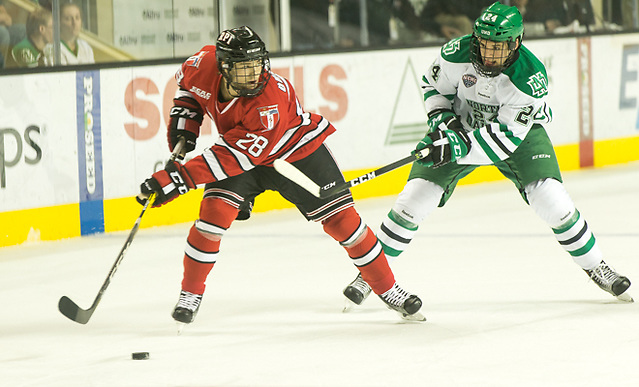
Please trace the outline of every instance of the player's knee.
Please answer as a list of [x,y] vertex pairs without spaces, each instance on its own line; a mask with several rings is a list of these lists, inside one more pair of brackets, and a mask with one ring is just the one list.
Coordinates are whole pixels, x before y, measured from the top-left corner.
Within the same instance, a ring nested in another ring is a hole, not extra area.
[[561,226],[567,222],[572,218],[576,211],[574,204],[568,193],[562,183],[552,178],[545,178],[529,184],[525,187],[525,193],[530,205],[539,217],[543,220],[551,227],[556,228]]
[[238,213],[238,209],[232,205],[221,199],[217,198],[204,198],[200,207],[200,217],[195,223],[191,230],[190,234],[196,239],[195,232],[202,238],[215,242],[219,241],[235,219]]
[[418,178],[409,180],[393,205],[392,210],[405,221],[413,224],[417,227],[438,205],[444,192],[442,187],[432,182]]
[[322,222],[323,228],[325,232],[346,247],[350,246],[358,242],[366,234],[367,227],[357,212],[353,207],[349,207],[333,215]]

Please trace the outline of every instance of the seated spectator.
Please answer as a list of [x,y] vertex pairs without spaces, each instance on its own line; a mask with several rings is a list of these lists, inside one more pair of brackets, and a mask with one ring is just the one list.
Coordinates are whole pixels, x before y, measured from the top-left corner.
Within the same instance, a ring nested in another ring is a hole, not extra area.
[[0,1],[0,68],[5,67],[5,62],[8,58],[10,54],[10,48],[26,37],[26,29],[24,24],[13,23],[13,16],[9,13],[4,1]]
[[[390,43],[410,43],[436,40],[441,34],[432,32],[440,30],[433,20],[422,16],[427,0],[392,0],[392,15],[390,21]],[[431,23],[426,26],[425,23]]]
[[[82,27],[82,18],[81,11],[78,5],[74,3],[65,3],[60,6],[60,38],[62,43],[60,48],[61,58],[61,65],[69,65],[95,63],[94,54],[92,49],[89,43],[79,37]],[[47,66],[55,64],[53,55],[46,57]]]
[[[595,23],[593,9],[590,0],[513,0],[513,5],[517,6],[521,13],[525,24],[536,23],[541,23],[547,34],[585,32]],[[532,32],[529,28],[528,32]]]
[[37,8],[27,17],[26,27],[27,37],[13,47],[11,54],[11,58],[15,66],[20,67],[34,67],[43,66],[45,57],[44,50],[46,45],[53,42],[53,18],[51,12],[43,8]]
[[472,33],[473,22],[480,14],[483,9],[493,3],[495,0],[429,0],[424,7],[421,16],[423,26],[431,26],[431,32],[447,40]]

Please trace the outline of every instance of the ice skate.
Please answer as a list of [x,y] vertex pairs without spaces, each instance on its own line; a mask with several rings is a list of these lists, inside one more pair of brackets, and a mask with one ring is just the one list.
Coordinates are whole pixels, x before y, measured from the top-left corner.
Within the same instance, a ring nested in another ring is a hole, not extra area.
[[198,311],[202,299],[202,295],[192,293],[187,291],[181,290],[178,302],[173,311],[172,316],[175,321],[178,322],[178,334],[180,334],[185,324],[193,322]]
[[346,298],[346,303],[343,312],[347,312],[357,305],[361,305],[364,300],[369,296],[372,290],[370,286],[363,280],[360,273],[343,291],[343,293]]
[[633,298],[625,291],[630,287],[631,283],[627,277],[619,275],[618,273],[602,260],[595,268],[588,270],[584,270],[595,283],[603,290],[611,294],[621,301],[630,302],[634,302]]
[[410,293],[402,289],[395,283],[392,288],[378,297],[386,304],[389,309],[396,311],[400,314],[403,319],[411,321],[426,321],[426,319],[419,311],[422,305],[421,299],[416,295]]

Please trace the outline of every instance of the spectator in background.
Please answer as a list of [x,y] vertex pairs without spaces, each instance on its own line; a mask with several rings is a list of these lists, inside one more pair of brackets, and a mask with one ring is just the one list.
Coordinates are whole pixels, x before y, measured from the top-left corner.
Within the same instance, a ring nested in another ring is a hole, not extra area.
[[511,4],[517,7],[522,14],[526,28],[528,34],[535,31],[530,25],[542,24],[546,34],[577,33],[582,33],[588,31],[595,23],[593,8],[590,0],[535,0],[531,1],[527,0],[511,0]]
[[22,40],[26,35],[26,29],[24,24],[14,23],[12,15],[8,11],[4,1],[0,1],[0,68],[5,67],[5,62],[10,54],[10,48],[14,45]]
[[38,7],[27,17],[26,28],[27,37],[14,46],[11,52],[11,58],[12,66],[21,67],[36,67],[45,65],[44,59],[45,57],[44,50],[49,43],[48,49],[52,47],[50,45],[53,41],[53,17],[49,10]]
[[390,24],[390,43],[412,43],[416,42],[437,40],[440,34],[432,32],[440,30],[433,19],[423,17],[424,8],[428,0],[391,0],[392,4]]
[[554,33],[555,29],[569,23],[567,19],[566,10],[567,6],[566,1],[550,0],[536,0],[532,1],[526,0],[512,0],[511,5],[516,6],[522,15],[527,34],[533,35],[550,34]]
[[[82,18],[81,11],[78,5],[73,3],[65,3],[60,6],[60,31],[61,45],[60,49],[61,57],[61,65],[69,65],[95,63],[94,54],[92,49],[89,43],[79,37],[82,27]],[[48,65],[54,65],[54,60],[53,55],[49,55],[46,61]]]
[[429,32],[448,40],[472,33],[472,29],[473,21],[479,16],[483,9],[487,7],[495,1],[493,0],[429,0],[424,7],[420,17],[422,26],[432,29]]

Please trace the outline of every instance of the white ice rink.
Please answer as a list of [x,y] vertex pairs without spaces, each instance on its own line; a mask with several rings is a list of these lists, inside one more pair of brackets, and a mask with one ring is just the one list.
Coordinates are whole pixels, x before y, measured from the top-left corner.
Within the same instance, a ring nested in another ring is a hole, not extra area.
[[[189,225],[140,230],[97,310],[86,326],[65,319],[57,310],[58,299],[65,294],[84,308],[89,307],[129,233],[125,232],[53,242],[44,242],[0,249],[0,349],[0,386],[20,387],[247,386],[346,386],[482,386],[639,386],[639,370],[639,164],[635,164],[564,174],[567,188],[598,239],[608,262],[636,283],[629,291],[638,301],[633,304],[622,303],[600,290],[558,245],[549,229],[529,210],[509,181],[460,187],[447,205],[428,217],[408,251],[392,265],[400,285],[422,296],[427,323],[405,323],[373,296],[354,313],[342,313],[343,297],[340,290],[357,274],[342,248],[294,210],[255,214],[249,222],[236,222],[226,235],[197,319],[179,337],[170,313],[178,297],[181,275],[182,251]],[[375,231],[393,202],[391,197],[357,201],[357,209]],[[150,360],[131,360],[131,352],[150,351]]]

